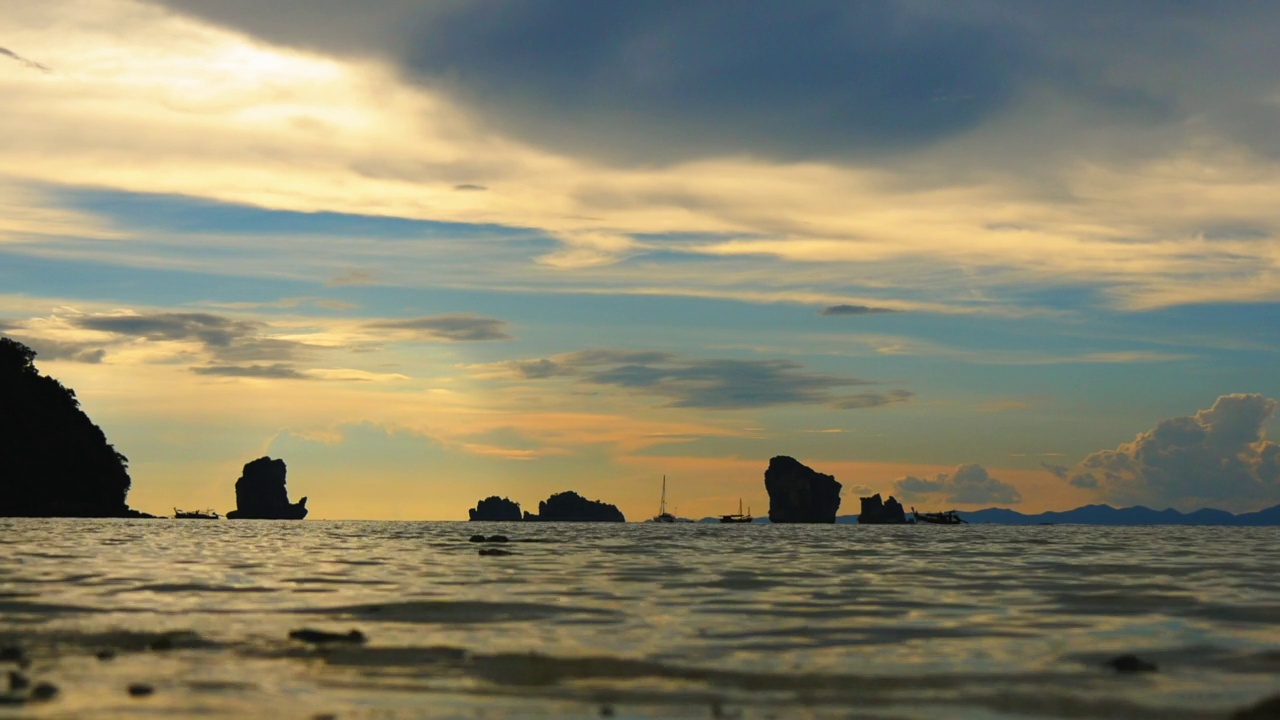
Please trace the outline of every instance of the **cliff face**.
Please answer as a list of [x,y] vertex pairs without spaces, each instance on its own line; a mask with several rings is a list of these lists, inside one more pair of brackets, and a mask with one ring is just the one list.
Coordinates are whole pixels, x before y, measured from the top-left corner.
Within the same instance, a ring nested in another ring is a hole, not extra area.
[[831,476],[814,471],[791,457],[778,456],[771,459],[765,474],[765,484],[770,500],[769,518],[772,523],[833,523],[840,504],[840,493],[842,486]]
[[303,519],[308,511],[305,505],[308,498],[304,497],[297,503],[289,503],[286,485],[286,466],[283,460],[263,457],[245,464],[241,478],[235,482],[237,509],[226,514],[228,519]]
[[872,496],[860,498],[861,504],[861,510],[858,520],[859,524],[907,524],[904,507],[894,497],[890,496],[887,501],[882,501],[881,494],[877,493]]
[[496,496],[492,496],[479,501],[476,508],[469,510],[469,520],[474,521],[506,521],[521,520],[522,516],[519,504],[506,498],[500,498]]
[[53,378],[39,374],[33,363],[36,353],[26,346],[8,338],[0,338],[0,516],[57,517],[135,517],[141,514],[127,508],[126,497],[131,484],[127,469],[127,459],[108,443],[104,434],[82,411],[74,392]]
[[546,501],[539,502],[539,512],[536,516],[527,512],[523,515],[525,520],[587,522],[625,522],[625,517],[616,506],[602,502],[587,500],[571,490],[550,496]]

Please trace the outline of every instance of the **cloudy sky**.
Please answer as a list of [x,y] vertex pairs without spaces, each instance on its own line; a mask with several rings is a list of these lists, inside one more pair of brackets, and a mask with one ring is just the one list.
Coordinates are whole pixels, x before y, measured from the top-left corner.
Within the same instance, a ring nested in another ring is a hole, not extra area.
[[39,368],[67,383],[131,464],[131,506],[162,514],[174,506],[230,509],[240,466],[264,453],[287,460],[292,495],[309,495],[314,518],[460,519],[484,495],[507,495],[528,507],[564,488],[615,503],[633,520],[655,515],[663,474],[677,512],[694,517],[768,506],[761,479],[769,457],[787,453],[843,482],[845,513],[868,491],[891,493],[923,509],[1005,506],[1028,512],[1099,502],[1250,510],[1280,502],[1276,402],[1280,394],[1280,4],[1261,2],[850,0],[779,2],[296,0],[0,0],[0,332],[34,347]]

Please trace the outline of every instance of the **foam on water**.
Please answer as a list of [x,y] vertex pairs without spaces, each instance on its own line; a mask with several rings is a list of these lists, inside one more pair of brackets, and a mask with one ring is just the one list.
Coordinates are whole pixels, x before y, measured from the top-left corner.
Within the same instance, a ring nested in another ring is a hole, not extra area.
[[[135,715],[273,717],[596,717],[607,710],[616,717],[1221,718],[1280,689],[1280,528],[765,526],[199,521],[0,520],[0,644],[22,646],[32,663],[24,672],[62,688],[49,703],[0,706],[0,717],[42,715],[109,718]],[[289,631],[304,627],[366,634],[369,643],[305,644],[287,639]],[[508,534],[511,557],[480,557],[468,537],[475,532]],[[1119,674],[1103,663],[1126,652],[1158,664],[1158,672]],[[157,692],[137,699],[124,691],[132,683],[148,683]]]

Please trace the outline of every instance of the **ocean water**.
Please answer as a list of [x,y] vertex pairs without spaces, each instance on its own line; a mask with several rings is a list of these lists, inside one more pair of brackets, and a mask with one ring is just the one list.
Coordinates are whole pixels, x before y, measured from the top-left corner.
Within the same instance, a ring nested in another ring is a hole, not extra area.
[[[4,519],[0,521],[0,645],[22,648],[26,677],[59,688],[51,701],[0,704],[0,717],[512,718],[541,717],[694,718],[1222,718],[1280,692],[1280,528],[702,525],[406,522],[102,521]],[[364,633],[367,643],[312,645],[287,637],[299,628]],[[1103,663],[1128,652],[1159,666],[1155,672],[1120,673]],[[472,533],[507,534],[507,545],[471,544]],[[503,547],[511,556],[479,556],[480,547]],[[154,692],[134,698],[126,690],[143,683]]]

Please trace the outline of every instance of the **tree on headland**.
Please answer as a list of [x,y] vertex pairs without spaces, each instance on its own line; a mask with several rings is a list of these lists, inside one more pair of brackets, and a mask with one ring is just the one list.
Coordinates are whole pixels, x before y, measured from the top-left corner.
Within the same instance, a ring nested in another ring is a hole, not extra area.
[[127,507],[126,498],[131,482],[127,470],[127,458],[108,443],[103,431],[84,414],[74,392],[55,379],[39,373],[34,364],[36,352],[20,342],[0,336],[0,516],[65,517],[126,517],[139,515]]

